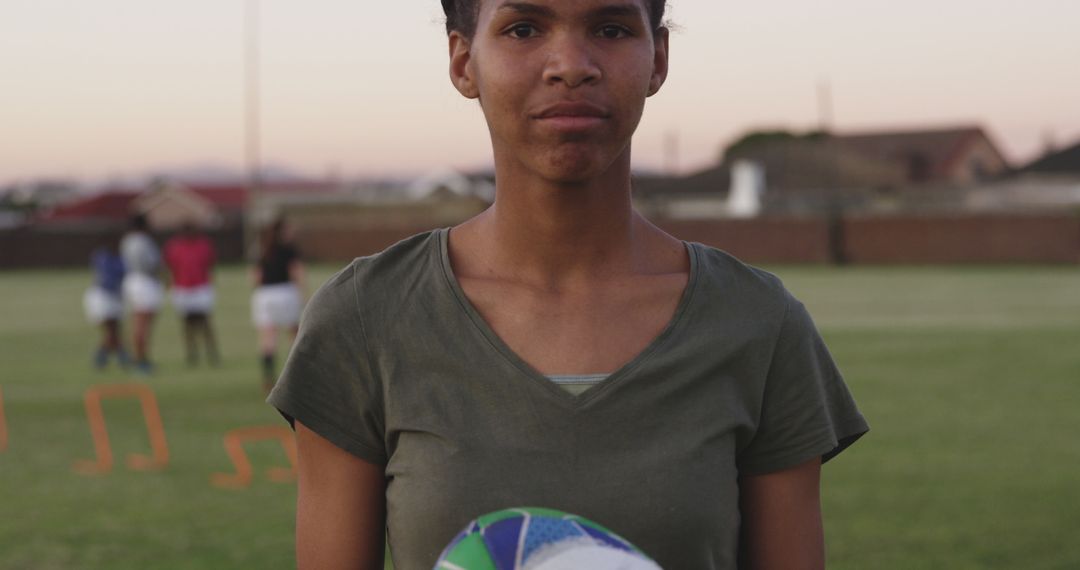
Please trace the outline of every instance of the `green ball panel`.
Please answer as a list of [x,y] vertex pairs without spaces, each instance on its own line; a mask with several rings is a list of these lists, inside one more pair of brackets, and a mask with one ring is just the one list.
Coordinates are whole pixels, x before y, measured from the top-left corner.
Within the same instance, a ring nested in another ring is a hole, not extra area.
[[[481,536],[477,531],[468,535],[449,552],[443,560],[466,570],[497,570],[493,561]],[[449,568],[451,567],[440,564],[440,568]]]

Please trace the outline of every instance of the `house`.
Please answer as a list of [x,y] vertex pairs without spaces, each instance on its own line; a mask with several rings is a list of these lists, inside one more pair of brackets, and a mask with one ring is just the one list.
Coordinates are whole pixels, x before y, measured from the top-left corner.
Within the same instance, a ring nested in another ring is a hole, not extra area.
[[1080,140],[1073,145],[1060,151],[1051,151],[1015,171],[1005,179],[972,191],[967,198],[967,205],[971,210],[984,211],[1058,211],[1063,210],[1080,211]]
[[764,172],[760,164],[747,160],[738,160],[704,169],[684,177],[638,175],[632,179],[633,197],[636,208],[648,217],[681,220],[753,217],[761,212],[765,185]]
[[117,189],[103,191],[64,202],[43,211],[31,219],[32,225],[47,226],[76,225],[123,226],[132,214],[131,204],[139,195],[138,191]]
[[1017,170],[1018,174],[1055,175],[1080,177],[1080,140],[1064,150],[1049,152]]
[[874,160],[892,164],[904,171],[904,181],[909,185],[931,184],[960,186],[983,182],[1000,177],[1008,172],[1009,164],[992,140],[982,128],[977,126],[965,126],[956,128],[872,131],[859,133],[836,134],[832,137],[841,147]]
[[449,168],[436,170],[414,180],[403,188],[405,196],[410,200],[418,201],[435,199],[473,198],[491,204],[495,198],[495,192],[494,173],[478,173],[474,174],[462,173]]
[[284,216],[294,230],[296,242],[306,258],[317,260],[346,259],[374,253],[412,234],[438,227],[452,226],[472,217],[489,207],[494,196],[494,179],[482,173],[470,174],[447,170],[439,170],[410,181],[373,181],[345,186],[336,192],[264,192],[251,202],[248,219],[252,230],[256,230],[278,216]]
[[903,169],[894,163],[862,154],[844,146],[832,137],[814,137],[772,141],[746,146],[729,153],[724,162],[751,160],[763,169],[763,210],[773,214],[794,214],[798,215],[828,213],[841,209],[864,207],[881,195],[891,195],[906,184]]
[[246,200],[246,189],[241,187],[226,190],[222,192],[223,201],[214,201],[218,196],[217,192],[198,192],[191,188],[178,183],[166,182],[148,191],[139,194],[130,206],[131,211],[144,214],[147,218],[150,226],[160,231],[169,231],[177,229],[186,223],[193,223],[204,228],[215,228],[223,226],[227,217],[238,220]]
[[750,159],[764,168],[765,190],[763,206],[767,212],[777,214],[835,214],[842,211],[863,210],[945,209],[960,207],[967,189],[1000,178],[1008,172],[1008,164],[993,142],[980,127],[959,128],[797,135],[785,132],[761,131],[747,135],[729,148],[725,160]]
[[[244,185],[187,184],[169,181],[159,181],[143,189],[109,189],[63,203],[44,211],[33,219],[34,225],[86,225],[109,226],[124,225],[134,213],[147,214],[152,229],[168,232],[177,229],[184,221],[195,221],[207,228],[240,225],[251,201],[251,190]],[[259,196],[272,195],[311,197],[331,192],[339,188],[336,184],[317,182],[278,183],[261,186],[258,190]]]
[[1010,165],[981,127],[970,126],[960,128],[875,131],[856,133],[818,133],[812,136],[764,137],[758,142],[748,135],[747,142],[735,146],[724,159],[748,158],[765,163],[770,189],[795,190],[817,189],[826,187],[843,188],[939,186],[965,186],[998,178],[1007,173]]
[[373,228],[425,228],[456,224],[486,209],[494,198],[494,179],[482,173],[468,174],[447,169],[435,171],[407,182],[375,182],[345,186],[330,192],[314,192],[310,189],[291,192],[264,192],[251,203],[249,219],[255,226],[261,226],[281,215],[286,216],[297,231],[298,239],[303,241],[305,233],[311,230]]
[[71,199],[78,194],[77,184],[61,180],[41,180],[32,182],[20,183],[13,183],[5,187],[0,187],[0,202],[16,206],[25,210],[33,210],[47,208]]

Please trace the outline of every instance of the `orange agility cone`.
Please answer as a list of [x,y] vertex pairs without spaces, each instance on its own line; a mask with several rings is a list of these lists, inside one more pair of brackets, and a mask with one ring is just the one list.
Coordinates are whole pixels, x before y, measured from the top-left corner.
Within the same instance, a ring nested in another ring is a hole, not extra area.
[[140,470],[161,469],[168,464],[169,454],[163,425],[156,399],[150,388],[142,384],[93,385],[85,392],[85,407],[97,457],[96,461],[85,460],[77,461],[73,469],[84,474],[104,474],[111,471],[113,464],[113,457],[101,403],[103,398],[135,397],[139,398],[147,428],[152,451],[152,457],[141,454],[130,454],[127,463],[131,469]]
[[236,473],[213,473],[211,480],[214,485],[229,488],[244,488],[250,486],[253,478],[252,466],[243,447],[244,442],[269,440],[279,440],[290,463],[290,468],[275,467],[267,470],[267,478],[276,482],[286,482],[296,480],[296,447],[292,432],[283,426],[256,426],[231,430],[224,437],[224,446],[236,469]]
[[5,414],[4,413],[4,409],[2,391],[0,391],[0,453],[6,450],[8,446],[8,433]]

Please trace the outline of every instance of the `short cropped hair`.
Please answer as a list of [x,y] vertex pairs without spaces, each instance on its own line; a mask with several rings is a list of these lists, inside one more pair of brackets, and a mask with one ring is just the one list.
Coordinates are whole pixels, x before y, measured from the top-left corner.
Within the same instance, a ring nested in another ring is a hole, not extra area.
[[[472,38],[476,31],[480,0],[441,0],[446,20],[446,34],[457,31],[468,38]],[[652,29],[656,30],[662,26],[666,5],[666,0],[645,0]]]

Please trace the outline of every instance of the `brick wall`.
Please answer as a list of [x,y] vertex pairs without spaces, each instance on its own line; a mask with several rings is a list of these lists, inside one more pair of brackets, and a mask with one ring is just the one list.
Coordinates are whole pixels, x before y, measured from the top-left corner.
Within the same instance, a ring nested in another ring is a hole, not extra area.
[[[1080,263],[1080,217],[1071,215],[957,216],[855,217],[832,222],[823,218],[768,218],[710,221],[652,220],[661,228],[679,238],[718,247],[750,263],[826,263],[883,264],[1014,263]],[[306,228],[296,237],[304,254],[308,259],[341,261],[377,252],[401,239],[431,228],[416,226],[378,229]]]
[[829,222],[820,218],[760,218],[752,219],[706,221],[691,221],[653,220],[657,225],[674,236],[687,241],[694,241],[722,249],[745,261],[755,263],[827,263],[833,258],[830,252]]
[[374,254],[405,238],[433,228],[418,225],[398,228],[317,228],[309,227],[297,231],[296,238],[297,246],[305,259],[315,261],[346,261],[358,257]]
[[[60,228],[41,228],[27,227],[0,231],[0,269],[86,266],[94,249],[111,241],[117,244],[125,229],[115,227],[73,226]],[[215,245],[219,261],[224,262],[235,262],[243,260],[243,236],[240,226],[208,232]],[[155,238],[161,246],[168,236],[156,234]]]
[[[871,217],[851,217],[831,223],[823,218],[770,218],[707,221],[653,220],[662,228],[679,238],[718,247],[750,263],[826,263],[842,261],[857,264],[1037,263],[1080,264],[1080,216],[1067,214],[1045,215],[954,215]],[[101,238],[118,238],[122,229],[24,229],[0,231],[0,269],[85,265]],[[374,228],[323,227],[308,225],[297,231],[297,242],[306,260],[337,262],[375,253],[410,235],[432,228],[421,225]],[[222,262],[243,261],[243,235],[239,226],[212,233]],[[157,236],[162,243],[166,236]]]
[[843,220],[843,251],[850,263],[895,264],[1001,263],[1080,263],[1080,217],[1071,215],[938,215],[934,216],[880,217],[854,217]]

